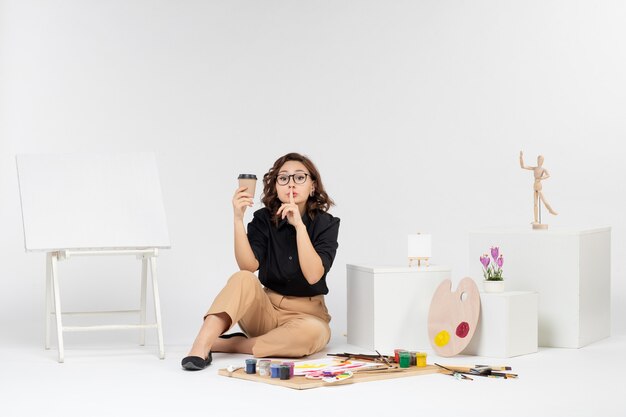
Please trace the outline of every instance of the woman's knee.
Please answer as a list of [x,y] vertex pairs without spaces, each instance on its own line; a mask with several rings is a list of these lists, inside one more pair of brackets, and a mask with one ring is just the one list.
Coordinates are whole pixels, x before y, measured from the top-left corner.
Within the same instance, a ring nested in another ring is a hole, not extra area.
[[293,338],[291,343],[299,356],[306,356],[321,350],[328,344],[330,337],[330,328],[328,324],[323,321],[316,318],[312,318],[308,319],[304,319],[298,324],[297,331],[293,332]]
[[258,279],[255,274],[249,271],[242,270],[235,273],[229,278],[228,283],[230,285],[235,284],[244,286],[259,285]]

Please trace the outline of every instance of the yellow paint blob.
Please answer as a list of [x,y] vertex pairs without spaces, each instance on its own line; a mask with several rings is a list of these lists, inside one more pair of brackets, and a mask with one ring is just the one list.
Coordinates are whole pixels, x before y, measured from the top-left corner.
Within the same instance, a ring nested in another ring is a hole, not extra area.
[[434,341],[437,346],[442,347],[448,344],[449,340],[450,340],[450,336],[448,332],[444,330],[442,330],[435,336]]

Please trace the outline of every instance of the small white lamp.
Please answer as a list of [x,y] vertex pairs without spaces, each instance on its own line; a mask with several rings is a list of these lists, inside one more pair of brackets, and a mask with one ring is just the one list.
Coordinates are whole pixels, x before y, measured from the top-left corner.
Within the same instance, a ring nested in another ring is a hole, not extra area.
[[414,234],[408,235],[408,253],[409,267],[411,267],[414,260],[417,260],[418,263],[418,267],[421,266],[421,261],[425,261],[425,266],[428,266],[428,261],[431,256],[431,234],[424,234],[418,233]]

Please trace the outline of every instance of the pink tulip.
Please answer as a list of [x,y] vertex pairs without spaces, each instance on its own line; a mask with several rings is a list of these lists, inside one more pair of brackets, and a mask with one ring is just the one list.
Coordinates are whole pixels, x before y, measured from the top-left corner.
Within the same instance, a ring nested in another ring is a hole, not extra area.
[[491,255],[494,260],[494,261],[498,258],[499,254],[499,247],[491,247]]
[[503,262],[503,257],[504,256],[500,255],[497,260],[496,262],[499,268],[502,268],[503,264],[504,260]]
[[485,268],[487,268],[490,263],[490,260],[487,254],[484,254],[484,255],[480,257],[480,261],[484,267]]

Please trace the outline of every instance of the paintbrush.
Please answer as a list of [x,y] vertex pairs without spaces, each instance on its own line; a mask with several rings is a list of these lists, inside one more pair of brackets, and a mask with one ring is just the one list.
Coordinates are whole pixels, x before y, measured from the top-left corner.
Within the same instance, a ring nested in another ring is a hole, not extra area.
[[350,353],[345,352],[343,353],[328,353],[327,356],[333,356],[350,359],[369,361],[377,362],[384,361],[389,364],[389,358],[386,357],[379,354],[377,355],[362,354]]
[[481,367],[488,367],[495,371],[507,371],[512,370],[512,367],[508,366],[504,366],[486,365],[475,365],[472,367],[476,368]]
[[404,372],[409,369],[407,368],[388,367],[384,366],[386,367],[380,367],[374,368],[370,367],[364,368],[358,368],[354,370],[351,371],[354,373],[365,373],[363,372],[372,373],[387,373],[400,372]]
[[487,374],[493,371],[505,371],[512,370],[512,368],[508,366],[499,366],[479,365],[467,366],[445,365],[448,367],[457,371],[462,372],[476,374]]
[[434,365],[451,372],[450,374],[446,374],[454,377],[457,379],[464,379],[473,380],[473,378],[471,378],[466,375],[462,372],[459,372],[441,365],[434,363]]
[[461,373],[482,376],[491,374],[491,369],[489,368],[476,368],[464,366],[462,366],[446,365],[447,368],[453,371]]
[[376,352],[379,356],[385,363],[390,369],[392,366],[388,360],[382,355],[380,353],[378,350],[375,350]]
[[[509,373],[498,372],[494,372],[494,369],[491,367],[483,366],[467,367],[459,366],[447,365],[447,369],[461,373],[473,375],[478,376],[491,376],[499,378],[506,378],[504,379],[512,378],[516,378],[519,376],[517,374]],[[511,369],[510,367],[507,368]]]
[[502,377],[506,379],[513,379],[518,378],[518,375],[516,374],[510,373],[492,372],[492,373],[488,375],[492,375],[498,377]]

